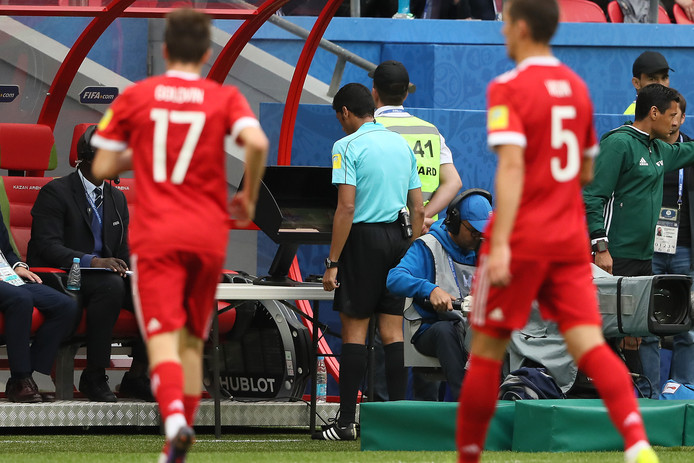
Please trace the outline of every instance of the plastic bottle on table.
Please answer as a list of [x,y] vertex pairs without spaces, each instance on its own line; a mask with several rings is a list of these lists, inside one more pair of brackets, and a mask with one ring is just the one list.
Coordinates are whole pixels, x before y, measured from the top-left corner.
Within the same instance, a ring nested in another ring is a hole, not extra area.
[[81,281],[80,260],[78,257],[74,257],[68,276],[67,281],[67,290],[72,291],[79,291],[81,287]]
[[327,372],[324,357],[320,356],[318,358],[316,380],[316,403],[326,403],[327,387]]

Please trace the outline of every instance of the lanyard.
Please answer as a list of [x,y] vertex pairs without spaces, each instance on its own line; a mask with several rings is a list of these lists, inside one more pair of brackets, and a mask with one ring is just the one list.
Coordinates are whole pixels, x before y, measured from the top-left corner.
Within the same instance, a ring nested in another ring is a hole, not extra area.
[[85,194],[93,212],[95,215],[99,223],[99,226],[103,226],[102,219],[99,212],[97,207],[96,207],[94,202],[90,194],[88,194],[85,188]]
[[462,300],[463,297],[462,290],[461,290],[455,267],[455,266],[452,259],[450,255],[447,255],[449,265],[453,274],[454,280],[458,290],[459,296]]
[[683,190],[683,168],[679,168],[679,175],[678,196],[678,201],[677,199],[678,210],[680,209],[683,201],[682,202]]

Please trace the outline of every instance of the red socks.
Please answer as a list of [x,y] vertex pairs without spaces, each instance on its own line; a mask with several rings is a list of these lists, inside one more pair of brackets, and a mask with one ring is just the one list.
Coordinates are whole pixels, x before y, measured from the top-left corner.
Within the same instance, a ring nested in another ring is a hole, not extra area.
[[183,372],[181,364],[176,362],[169,361],[161,363],[152,369],[151,379],[153,394],[157,401],[163,421],[173,414],[184,414],[183,387],[184,382],[183,377]]
[[[464,380],[460,397],[457,419],[456,441],[459,463],[479,463],[489,424],[495,411],[500,375],[501,362],[471,355],[469,367]],[[640,441],[648,441],[626,366],[604,343],[586,353],[579,361],[579,368],[592,379],[606,407],[615,426],[624,439],[625,448],[629,448]]]
[[583,355],[578,364],[579,368],[592,379],[609,413],[611,420],[624,439],[625,448],[629,448],[640,440],[648,441],[642,420],[634,394],[633,387],[626,366],[604,342]]
[[458,462],[463,463],[479,462],[489,424],[494,414],[500,380],[501,361],[498,361],[471,355],[468,371],[466,372],[460,397],[457,419],[456,441],[458,452]]
[[195,418],[197,412],[201,397],[200,395],[184,395],[183,400],[184,407],[185,411],[185,417],[187,422],[189,426],[193,426]]

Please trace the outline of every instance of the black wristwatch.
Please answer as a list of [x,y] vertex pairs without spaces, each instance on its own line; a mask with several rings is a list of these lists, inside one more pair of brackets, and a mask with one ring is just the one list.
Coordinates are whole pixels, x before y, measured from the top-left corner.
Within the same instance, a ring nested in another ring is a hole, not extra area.
[[592,250],[597,253],[600,252],[604,252],[608,250],[607,241],[606,239],[598,239],[592,246]]
[[336,261],[331,261],[329,257],[325,259],[325,265],[326,269],[334,268],[338,267],[338,262]]

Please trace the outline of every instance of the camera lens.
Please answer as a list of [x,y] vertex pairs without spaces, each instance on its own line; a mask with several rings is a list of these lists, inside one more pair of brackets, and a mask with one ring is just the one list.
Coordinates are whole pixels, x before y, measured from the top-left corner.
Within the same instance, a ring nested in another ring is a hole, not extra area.
[[680,292],[671,290],[664,287],[655,288],[653,297],[654,305],[653,316],[659,324],[668,325],[679,324],[683,322],[687,312],[682,310],[682,307],[687,307],[685,301],[681,301]]

